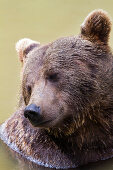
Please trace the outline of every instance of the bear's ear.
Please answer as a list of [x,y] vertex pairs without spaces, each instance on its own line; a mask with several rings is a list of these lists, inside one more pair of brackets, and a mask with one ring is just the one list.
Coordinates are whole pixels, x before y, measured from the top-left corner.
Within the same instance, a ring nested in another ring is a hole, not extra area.
[[20,40],[16,43],[16,50],[19,57],[19,60],[23,63],[28,53],[36,47],[37,47],[41,44],[39,42],[31,40],[32,39],[25,38]]
[[108,12],[106,12],[101,9],[97,10],[95,10],[90,13],[86,18],[81,26],[81,34],[89,40],[93,42],[102,42],[106,44],[108,43],[109,36],[111,29],[111,20],[107,13]]

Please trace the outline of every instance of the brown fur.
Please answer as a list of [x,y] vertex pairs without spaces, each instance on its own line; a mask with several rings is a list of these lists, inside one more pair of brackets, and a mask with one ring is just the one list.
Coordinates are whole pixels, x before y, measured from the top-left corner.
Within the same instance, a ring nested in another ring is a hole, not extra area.
[[91,40],[89,41],[97,42],[99,43],[100,41],[104,43],[107,43],[108,42],[109,34],[111,30],[111,21],[107,13],[107,12],[104,11],[100,9],[98,10],[94,10],[96,11],[91,12],[85,20],[81,27],[81,31],[82,35],[83,35],[89,39]]
[[[42,162],[44,166],[59,168],[72,168],[81,165],[100,160],[107,159],[113,156],[113,57],[108,42],[109,35],[111,27],[111,22],[105,11],[97,10],[89,15],[82,26],[80,35],[76,37],[61,38],[47,45],[42,46],[29,44],[27,41],[25,49],[23,41],[17,46],[19,55],[21,50],[21,62],[23,62],[22,77],[22,89],[19,107],[18,111],[6,122],[5,127],[3,131],[11,143],[15,144],[21,153],[26,157],[32,156],[32,158]],[[42,115],[44,120],[50,120],[52,121],[41,126],[33,127],[30,123],[28,119],[24,118],[23,112],[26,106],[32,104],[32,103],[40,106]]]

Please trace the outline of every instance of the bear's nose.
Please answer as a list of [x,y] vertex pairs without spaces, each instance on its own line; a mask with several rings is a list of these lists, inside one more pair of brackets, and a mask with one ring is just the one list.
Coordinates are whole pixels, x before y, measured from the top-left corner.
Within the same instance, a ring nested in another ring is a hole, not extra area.
[[40,117],[40,107],[35,105],[36,104],[31,104],[29,105],[25,108],[24,113],[25,118],[27,118],[33,120],[34,120],[35,116],[38,120]]

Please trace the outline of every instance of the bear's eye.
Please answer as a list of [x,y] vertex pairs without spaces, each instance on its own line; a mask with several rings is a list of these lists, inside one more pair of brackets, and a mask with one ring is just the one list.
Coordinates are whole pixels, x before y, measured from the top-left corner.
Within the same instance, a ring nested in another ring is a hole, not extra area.
[[31,90],[32,92],[31,86],[28,85],[27,87],[27,91],[30,96],[31,94]]
[[47,80],[51,82],[57,82],[59,79],[58,73],[52,73],[47,76]]

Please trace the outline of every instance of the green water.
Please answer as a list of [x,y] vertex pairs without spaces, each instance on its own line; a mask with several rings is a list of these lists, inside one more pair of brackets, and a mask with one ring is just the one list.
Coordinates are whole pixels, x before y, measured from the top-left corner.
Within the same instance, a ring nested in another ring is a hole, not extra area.
[[[20,64],[17,57],[15,49],[15,43],[20,39],[25,37],[33,39],[39,41],[43,44],[55,40],[56,38],[73,35],[77,35],[80,31],[80,26],[84,19],[90,11],[95,10],[93,9],[101,8],[107,11],[113,19],[113,0],[0,0],[0,123],[6,120],[16,109],[20,80]],[[34,169],[24,164],[19,163],[19,161],[10,155],[6,147],[0,142],[0,170],[25,170]],[[95,170],[113,170],[113,159],[111,160],[105,161],[101,163],[87,167],[80,168],[84,170],[88,169]],[[111,46],[113,49],[113,32],[112,30],[110,41]]]

